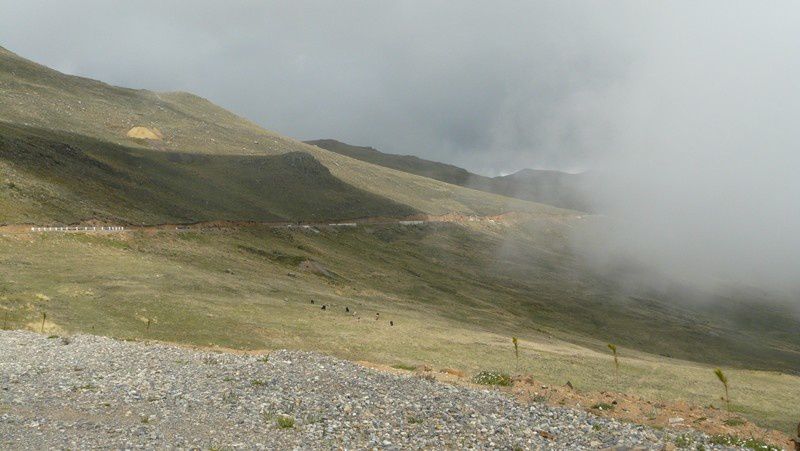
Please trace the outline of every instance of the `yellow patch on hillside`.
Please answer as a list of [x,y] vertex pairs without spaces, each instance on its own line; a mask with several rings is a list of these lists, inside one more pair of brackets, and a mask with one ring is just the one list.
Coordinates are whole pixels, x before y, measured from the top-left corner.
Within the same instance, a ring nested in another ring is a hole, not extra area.
[[158,129],[154,128],[149,128],[140,126],[136,126],[129,130],[126,135],[131,138],[140,139],[155,140],[159,140],[163,139],[163,135]]

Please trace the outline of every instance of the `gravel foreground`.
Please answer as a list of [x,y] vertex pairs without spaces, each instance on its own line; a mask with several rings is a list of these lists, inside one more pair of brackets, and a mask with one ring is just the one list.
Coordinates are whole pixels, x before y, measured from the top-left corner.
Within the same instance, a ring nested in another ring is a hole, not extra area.
[[[88,448],[307,449],[605,449],[671,449],[676,434],[594,416],[583,411],[516,402],[501,392],[452,386],[412,376],[400,376],[368,369],[347,361],[309,352],[275,351],[267,357],[196,351],[162,344],[120,341],[82,334],[62,340],[24,331],[0,331],[0,449]],[[706,443],[706,435],[691,432],[695,443],[705,443],[706,449],[723,449]]]

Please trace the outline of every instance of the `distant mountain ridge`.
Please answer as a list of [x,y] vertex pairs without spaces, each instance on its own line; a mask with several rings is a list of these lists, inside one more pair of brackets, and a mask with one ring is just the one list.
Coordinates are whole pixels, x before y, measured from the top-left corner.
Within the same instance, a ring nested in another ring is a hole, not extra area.
[[333,139],[308,140],[306,143],[346,156],[374,164],[456,185],[491,193],[579,211],[592,211],[591,207],[582,194],[587,182],[587,174],[572,174],[558,171],[525,169],[506,176],[488,177],[473,173],[454,165],[424,159],[411,155],[401,155],[384,153],[371,147],[350,145]]

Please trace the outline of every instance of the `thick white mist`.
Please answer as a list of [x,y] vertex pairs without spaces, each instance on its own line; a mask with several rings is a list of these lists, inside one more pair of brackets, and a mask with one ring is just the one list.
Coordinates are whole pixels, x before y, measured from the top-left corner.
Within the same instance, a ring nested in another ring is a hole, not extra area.
[[792,292],[800,287],[800,120],[800,16],[797,4],[760,4],[745,8],[727,2],[703,8],[694,3],[680,9],[673,2],[648,17],[653,25],[642,39],[642,53],[627,75],[595,103],[595,115],[610,127],[609,139],[597,143],[595,167],[598,171],[598,184],[589,192],[598,209],[619,221],[605,233],[594,237],[592,258],[604,264],[619,258],[636,261],[672,276],[707,284],[740,284]]

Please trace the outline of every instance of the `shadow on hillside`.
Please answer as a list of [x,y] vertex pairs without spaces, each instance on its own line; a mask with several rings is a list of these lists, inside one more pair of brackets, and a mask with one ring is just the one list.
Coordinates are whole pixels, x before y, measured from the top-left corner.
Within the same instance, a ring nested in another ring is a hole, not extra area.
[[[44,204],[63,204],[46,215],[69,221],[70,205],[62,205],[71,198],[88,204],[99,215],[133,223],[152,222],[187,222],[217,220],[334,220],[376,216],[405,216],[417,213],[414,209],[349,185],[332,175],[329,170],[310,154],[295,152],[272,156],[222,155],[168,152],[116,145],[80,136],[0,123],[0,158],[19,170],[50,187],[47,191],[54,197]],[[62,190],[71,195],[64,198]]]

